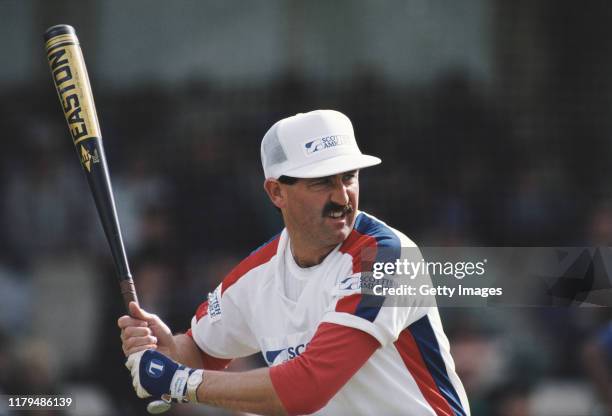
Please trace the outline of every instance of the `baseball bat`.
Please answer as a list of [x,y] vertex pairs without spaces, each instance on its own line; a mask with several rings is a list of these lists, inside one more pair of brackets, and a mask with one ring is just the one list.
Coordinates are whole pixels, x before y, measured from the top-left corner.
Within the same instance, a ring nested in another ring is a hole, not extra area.
[[132,278],[124,245],[117,213],[97,115],[92,92],[82,52],[74,27],[67,25],[58,25],[48,28],[44,34],[45,47],[52,77],[71,136],[89,185],[103,229],[109,244],[126,310],[130,301],[138,302],[134,284]]

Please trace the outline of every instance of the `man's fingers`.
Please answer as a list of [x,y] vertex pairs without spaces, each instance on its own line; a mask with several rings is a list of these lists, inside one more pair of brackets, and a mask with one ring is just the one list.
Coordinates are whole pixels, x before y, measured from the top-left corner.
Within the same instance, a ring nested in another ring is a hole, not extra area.
[[157,336],[161,337],[161,345],[165,347],[173,342],[172,338],[172,334],[169,329],[160,319],[157,315],[149,313],[142,309],[134,302],[130,302],[129,307],[130,316],[126,315],[120,317],[117,322],[121,330],[122,349],[125,355],[129,355],[133,353],[148,349],[157,349],[159,341]]
[[133,354],[132,353],[147,349],[152,349],[157,348],[157,338],[153,336],[148,336],[146,337],[131,338],[122,343],[122,351],[127,355]]
[[156,345],[157,343],[157,338],[154,336],[145,336],[143,337],[133,337],[128,339],[124,342],[124,346],[127,350],[144,345]]
[[157,349],[157,338],[153,336],[146,336],[148,337],[131,338],[122,344],[122,349],[125,355],[128,356],[133,353],[148,349]]
[[119,328],[123,329],[129,327],[147,327],[148,325],[147,321],[132,318],[132,317],[127,315],[123,315],[117,321]]
[[133,337],[142,337],[151,336],[152,332],[150,328],[146,327],[128,327],[121,330],[121,338],[124,342]]
[[132,354],[138,352],[150,349],[157,349],[157,345],[155,344],[145,344],[147,345],[143,345],[135,347],[129,349],[123,348],[123,351],[126,357],[128,357]]
[[133,326],[142,326],[144,327],[149,326],[149,323],[154,323],[160,319],[155,315],[147,312],[142,309],[134,302],[130,302],[129,307],[130,315],[124,315],[119,318],[117,322],[118,325],[121,329]]
[[156,315],[152,314],[149,313],[140,308],[137,303],[133,301],[129,303],[129,307],[130,315],[135,318],[143,320],[148,322],[149,321],[157,319]]

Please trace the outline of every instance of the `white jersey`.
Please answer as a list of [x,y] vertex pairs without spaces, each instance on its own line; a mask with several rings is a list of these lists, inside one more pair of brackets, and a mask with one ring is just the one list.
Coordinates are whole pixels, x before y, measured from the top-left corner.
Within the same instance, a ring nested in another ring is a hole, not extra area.
[[[299,271],[285,254],[290,248],[287,230],[251,254],[232,271],[200,307],[192,320],[191,333],[199,348],[211,356],[224,359],[238,358],[260,352],[269,366],[278,365],[299,355],[305,350],[320,323],[328,322],[362,330],[377,339],[381,346],[357,372],[317,414],[389,415],[404,414],[415,416],[456,415],[468,416],[470,412],[465,391],[456,373],[447,338],[443,331],[437,307],[378,307],[363,303],[361,294],[343,290],[347,278],[359,274],[361,265],[359,254],[364,247],[393,248],[414,247],[414,243],[403,234],[370,215],[360,212],[350,236],[329,254],[320,265]],[[291,299],[285,295],[285,276],[287,271],[303,281],[298,284],[301,291]]]

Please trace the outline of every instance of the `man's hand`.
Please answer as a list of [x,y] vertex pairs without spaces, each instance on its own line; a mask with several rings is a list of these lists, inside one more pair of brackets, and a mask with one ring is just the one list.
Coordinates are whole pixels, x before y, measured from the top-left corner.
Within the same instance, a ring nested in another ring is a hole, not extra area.
[[148,313],[139,307],[135,302],[130,302],[129,307],[131,316],[125,315],[121,316],[118,320],[118,325],[121,330],[122,349],[126,356],[149,349],[156,349],[164,354],[178,360],[176,343],[168,326],[156,315]]
[[[167,402],[171,401],[181,402],[196,401],[196,390],[202,380],[202,370],[195,370],[177,363],[168,357],[154,350],[146,350],[137,352],[129,356],[125,365],[130,370],[133,381],[133,385],[138,397],[143,398],[151,397],[160,398]],[[192,376],[189,384],[190,388],[188,390],[188,379]]]

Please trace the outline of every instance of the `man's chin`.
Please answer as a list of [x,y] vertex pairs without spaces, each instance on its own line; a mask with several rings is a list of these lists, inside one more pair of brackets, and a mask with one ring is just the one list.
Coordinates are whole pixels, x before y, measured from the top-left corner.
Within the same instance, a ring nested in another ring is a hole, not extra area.
[[338,244],[342,242],[347,239],[351,232],[352,228],[350,225],[344,225],[343,227],[336,229],[333,233],[333,237],[335,244]]
[[338,244],[344,241],[350,234],[352,230],[354,223],[355,218],[354,215],[350,215],[343,218],[336,219],[326,218],[326,227],[328,230],[328,234],[335,244]]

